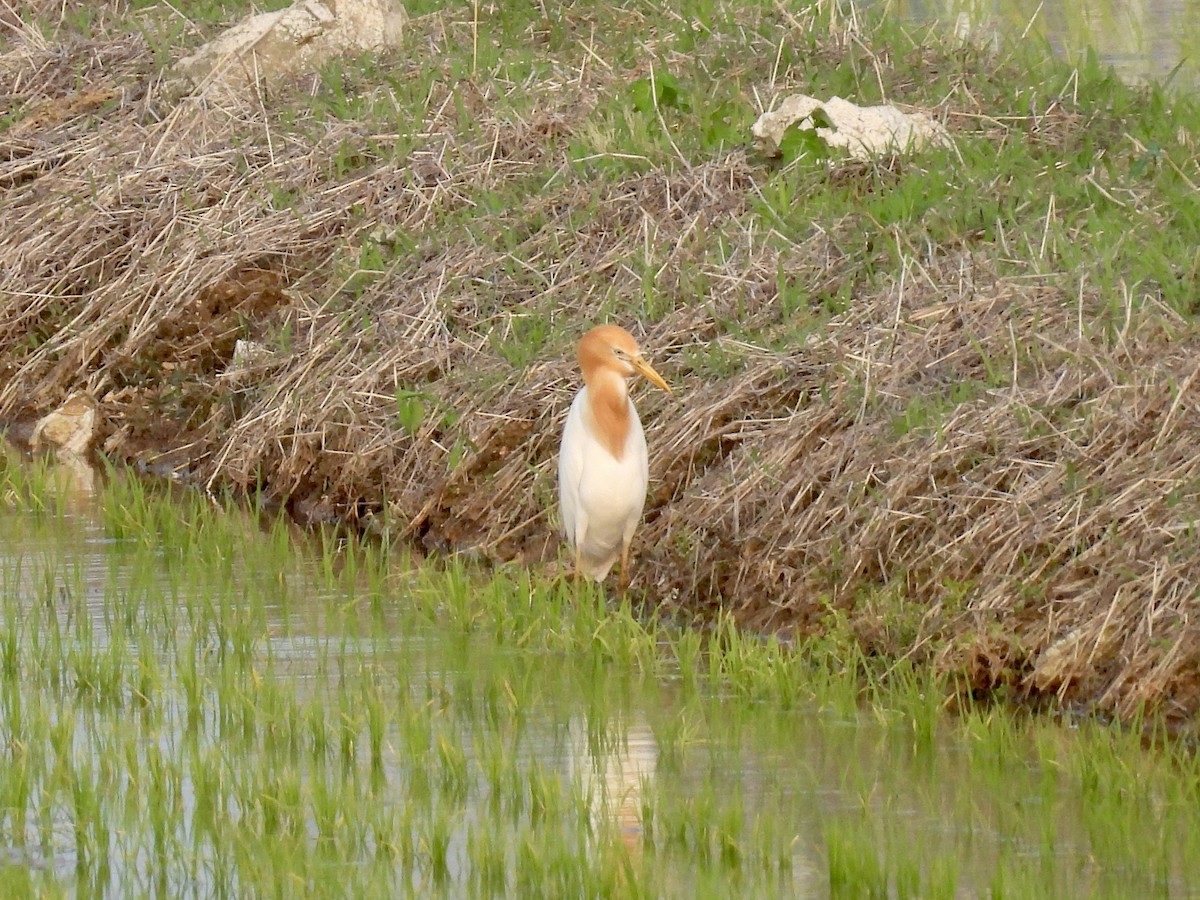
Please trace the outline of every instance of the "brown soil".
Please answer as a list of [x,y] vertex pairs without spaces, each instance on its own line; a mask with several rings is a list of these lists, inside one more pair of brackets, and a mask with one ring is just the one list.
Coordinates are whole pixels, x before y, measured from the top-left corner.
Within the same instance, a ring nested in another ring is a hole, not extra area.
[[[855,292],[848,310],[777,351],[735,340],[728,326],[782,337],[793,324],[781,313],[776,276],[782,269],[817,296],[841,284],[859,285],[872,252],[846,223],[786,244],[747,237],[724,265],[705,257],[700,235],[741,220],[768,171],[740,150],[687,170],[630,175],[596,199],[590,186],[565,177],[526,196],[519,211],[479,212],[480,233],[508,233],[540,267],[529,273],[498,240],[443,246],[439,229],[489,187],[499,191],[562,155],[612,73],[598,66],[544,99],[530,118],[486,121],[473,138],[458,134],[454,103],[430,102],[422,148],[393,162],[361,124],[332,120],[307,142],[278,132],[268,146],[260,104],[214,109],[199,98],[160,102],[149,49],[135,37],[64,44],[16,40],[0,62],[0,90],[26,111],[0,138],[0,420],[27,424],[81,388],[100,400],[104,450],[117,459],[185,472],[198,486],[264,490],[300,518],[370,524],[385,512],[418,545],[550,568],[557,553],[552,502],[557,435],[577,381],[570,345],[586,324],[641,293],[628,262],[646,239],[667,251],[657,284],[668,311],[642,329],[622,315],[676,391],[637,392],[651,447],[652,488],[639,541],[635,589],[687,613],[729,609],[750,626],[804,636],[845,621],[870,653],[927,661],[975,689],[1079,703],[1126,718],[1148,703],[1183,721],[1200,707],[1200,555],[1194,526],[1200,506],[1198,335],[1166,308],[1128,322],[1096,293],[1066,296],[1053,277],[1017,274],[977,247],[911,248],[912,268],[882,290]],[[1074,141],[1087,124],[1064,112],[1011,139]],[[417,237],[376,272],[355,272],[356,261],[397,234]],[[537,359],[512,361],[532,322],[548,327]],[[398,416],[397,391],[417,397],[425,413],[411,433]],[[228,370],[239,339],[268,349],[243,371]],[[467,84],[459,100],[484,121],[487,89]],[[834,178],[889,178],[888,169],[846,165]],[[435,40],[458,24],[434,18],[412,24]],[[979,124],[978,109],[946,109],[950,125]],[[938,407],[930,427],[902,427],[906,414]],[[696,353],[722,356],[730,371],[717,375]],[[1017,377],[996,379],[997,359]]]

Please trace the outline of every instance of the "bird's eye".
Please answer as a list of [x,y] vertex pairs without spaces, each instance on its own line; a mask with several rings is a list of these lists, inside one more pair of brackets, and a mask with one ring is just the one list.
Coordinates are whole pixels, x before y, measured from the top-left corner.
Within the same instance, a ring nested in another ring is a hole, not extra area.
[[614,347],[613,350],[615,356],[620,359],[624,360],[628,358],[628,354],[624,350],[620,348]]

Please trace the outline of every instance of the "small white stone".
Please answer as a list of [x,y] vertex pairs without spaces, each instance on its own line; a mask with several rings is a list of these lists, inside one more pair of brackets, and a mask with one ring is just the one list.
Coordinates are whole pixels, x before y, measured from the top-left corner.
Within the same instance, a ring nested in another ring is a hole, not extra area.
[[228,378],[237,376],[242,372],[264,362],[271,360],[274,356],[274,352],[266,346],[256,342],[239,339],[236,342],[233,356],[229,364],[220,377]]
[[96,401],[87,393],[78,393],[71,396],[57,409],[38,420],[30,440],[33,450],[47,444],[59,451],[81,458],[85,455],[95,435],[98,414]]
[[239,91],[260,81],[272,83],[302,72],[313,71],[329,59],[342,55],[399,46],[407,16],[400,0],[303,0],[282,10],[252,16],[225,31],[176,64],[173,70],[173,82],[191,89]]
[[769,155],[779,155],[785,132],[794,124],[801,128],[814,128],[811,117],[816,110],[822,111],[833,127],[816,127],[816,132],[830,147],[843,148],[851,157],[864,160],[894,152],[911,152],[928,145],[943,145],[951,143],[948,131],[928,115],[922,113],[908,114],[890,105],[862,107],[835,96],[826,101],[802,94],[788,96],[775,110],[764,113],[752,126],[752,132]]

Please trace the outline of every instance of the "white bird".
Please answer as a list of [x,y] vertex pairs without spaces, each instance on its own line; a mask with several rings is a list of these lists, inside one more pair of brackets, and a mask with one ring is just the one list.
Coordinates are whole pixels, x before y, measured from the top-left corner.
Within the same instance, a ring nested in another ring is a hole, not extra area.
[[638,374],[670,393],[668,385],[642,355],[635,340],[626,330],[614,325],[601,325],[590,330],[580,339],[576,353],[585,383],[574,398],[564,427],[559,458],[559,496],[563,535],[574,551],[576,577],[584,576],[602,582],[620,556],[622,588],[629,584],[629,548],[643,510],[648,482],[648,457],[645,436],[635,408],[628,395],[627,379]]

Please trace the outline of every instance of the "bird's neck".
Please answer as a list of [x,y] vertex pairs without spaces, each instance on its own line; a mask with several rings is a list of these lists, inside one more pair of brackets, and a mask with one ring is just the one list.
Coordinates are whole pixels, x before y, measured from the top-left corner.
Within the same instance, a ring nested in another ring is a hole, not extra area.
[[587,380],[589,413],[588,422],[594,437],[615,459],[620,460],[624,453],[626,441],[631,427],[631,419],[626,381],[617,373],[602,370]]

